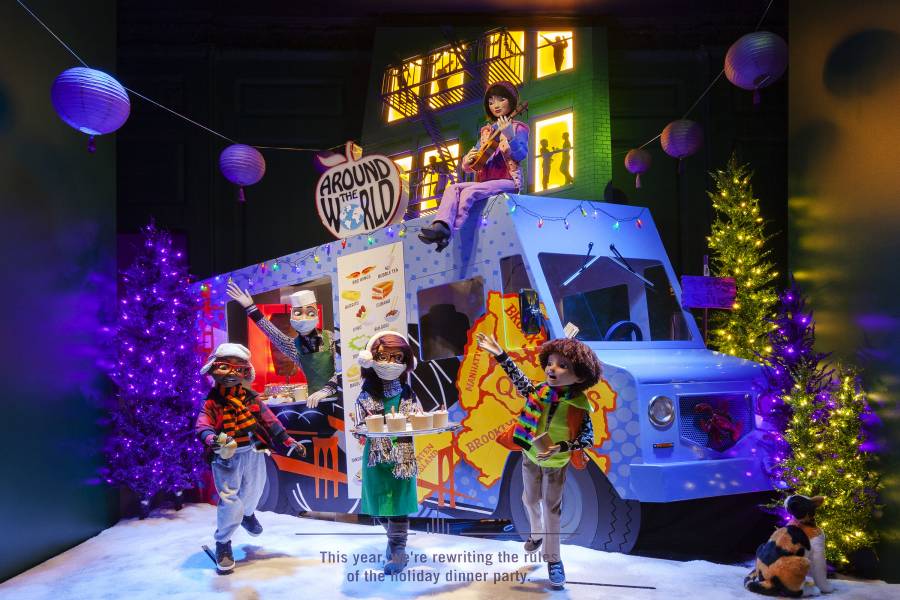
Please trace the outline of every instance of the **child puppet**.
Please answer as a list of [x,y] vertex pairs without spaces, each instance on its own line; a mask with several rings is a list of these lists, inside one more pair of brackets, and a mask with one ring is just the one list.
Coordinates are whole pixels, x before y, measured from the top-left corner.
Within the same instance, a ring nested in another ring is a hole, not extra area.
[[250,361],[250,352],[244,345],[223,342],[203,365],[200,372],[211,376],[214,383],[196,420],[195,431],[206,447],[218,496],[216,540],[216,564],[220,574],[228,572],[235,568],[230,539],[240,524],[250,535],[257,536],[263,531],[254,513],[263,491],[266,477],[264,453],[267,448],[281,447],[289,455],[305,456],[306,452],[302,445],[291,438],[268,407],[257,399],[257,393],[244,387],[241,383],[253,381],[255,373]]
[[[494,356],[525,400],[525,405],[519,416],[513,432],[513,442],[523,448],[522,471],[524,487],[523,499],[532,532],[525,544],[526,552],[534,552],[543,544],[543,555],[548,564],[549,579],[554,588],[561,589],[565,583],[565,573],[560,554],[560,516],[566,473],[572,451],[594,446],[591,418],[592,407],[583,392],[597,383],[602,372],[601,364],[592,351],[582,342],[572,339],[559,339],[546,342],[540,349],[539,361],[547,380],[535,386],[505,352],[493,337],[478,332],[476,339],[478,346]],[[547,450],[539,451],[532,442],[542,433],[548,433],[551,444]]]
[[825,535],[815,522],[815,511],[825,500],[823,496],[808,497],[800,495],[791,495],[785,502],[785,508],[792,517],[788,525],[776,530],[765,544],[756,549],[756,568],[745,577],[744,583],[747,590],[770,596],[800,597],[804,595],[804,582],[810,571],[816,586],[822,594],[834,591],[832,584],[828,581],[825,554]]
[[[371,438],[366,440],[362,458],[362,496],[360,512],[380,518],[387,531],[388,541],[384,571],[389,575],[403,571],[408,561],[406,550],[409,524],[408,515],[418,511],[417,490],[417,465],[412,437],[402,436],[390,438]],[[356,402],[357,423],[364,423],[367,416],[395,413],[408,415],[420,407],[409,384],[409,374],[415,369],[416,361],[406,338],[397,332],[383,331],[373,336],[358,357],[362,369],[363,385]]]
[[478,171],[475,182],[462,182],[449,185],[444,192],[434,220],[430,226],[423,228],[418,237],[426,244],[436,244],[436,250],[441,251],[447,246],[452,232],[460,229],[466,220],[471,206],[477,201],[502,192],[516,192],[523,188],[522,174],[519,163],[527,157],[529,128],[526,124],[508,117],[518,106],[518,93],[513,83],[501,81],[489,86],[484,97],[484,108],[489,123],[481,128],[478,142],[462,159],[462,171],[473,172],[471,164],[481,146],[490,136],[495,128],[501,131],[499,146],[482,170]]

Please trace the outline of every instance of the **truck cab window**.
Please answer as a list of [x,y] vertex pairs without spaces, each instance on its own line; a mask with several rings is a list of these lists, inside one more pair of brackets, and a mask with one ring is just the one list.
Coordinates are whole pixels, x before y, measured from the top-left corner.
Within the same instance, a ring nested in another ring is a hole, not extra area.
[[607,256],[601,256],[592,261],[586,261],[584,255],[540,253],[539,260],[562,324],[571,322],[580,328],[577,338],[586,341],[628,342],[633,341],[682,341],[691,339],[690,331],[663,266],[659,260],[624,257],[634,274]]

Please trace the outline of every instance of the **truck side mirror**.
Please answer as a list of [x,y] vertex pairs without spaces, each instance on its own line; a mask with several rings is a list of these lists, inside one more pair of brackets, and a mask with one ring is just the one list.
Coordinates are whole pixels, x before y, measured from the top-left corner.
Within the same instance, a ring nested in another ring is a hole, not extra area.
[[519,291],[519,309],[521,317],[521,331],[527,335],[533,335],[539,333],[543,324],[543,316],[541,312],[538,294],[534,289],[528,289],[526,288]]

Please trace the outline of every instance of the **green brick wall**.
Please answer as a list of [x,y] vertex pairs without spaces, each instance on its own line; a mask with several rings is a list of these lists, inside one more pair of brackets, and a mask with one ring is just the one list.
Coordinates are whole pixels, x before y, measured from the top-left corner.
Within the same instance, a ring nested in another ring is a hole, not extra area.
[[[611,179],[611,143],[607,43],[606,30],[602,27],[575,27],[573,31],[574,69],[535,80],[536,29],[526,29],[526,54],[524,83],[520,89],[520,98],[529,102],[528,122],[531,126],[541,116],[570,110],[574,112],[574,150],[575,180],[572,185],[548,191],[546,194],[554,197],[590,200],[602,200],[604,188]],[[426,54],[448,42],[437,28],[398,28],[378,28],[375,38],[363,129],[362,144],[366,153],[394,154],[412,151],[432,143],[423,126],[418,120],[407,120],[387,124],[379,92],[386,66],[416,55]],[[484,122],[481,102],[476,102],[437,111],[436,117],[445,139],[459,138],[463,154],[475,143],[478,129]],[[488,29],[457,29],[457,34],[460,40],[475,39]],[[532,158],[527,168],[529,192],[532,186]],[[533,134],[530,140],[530,157],[534,155],[537,142]]]

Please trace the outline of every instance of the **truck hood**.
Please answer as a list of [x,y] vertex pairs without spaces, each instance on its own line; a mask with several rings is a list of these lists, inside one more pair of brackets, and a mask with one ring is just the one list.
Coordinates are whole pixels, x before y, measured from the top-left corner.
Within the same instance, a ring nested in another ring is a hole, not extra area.
[[682,383],[722,381],[744,381],[753,380],[761,376],[761,364],[752,361],[704,349],[648,349],[610,350],[593,348],[601,361],[625,370],[632,374],[638,383],[649,384]]

